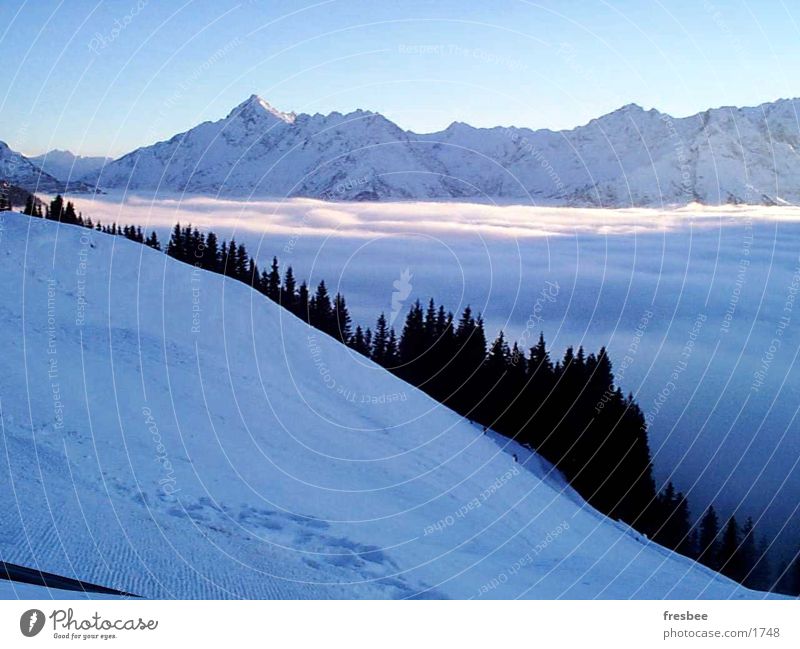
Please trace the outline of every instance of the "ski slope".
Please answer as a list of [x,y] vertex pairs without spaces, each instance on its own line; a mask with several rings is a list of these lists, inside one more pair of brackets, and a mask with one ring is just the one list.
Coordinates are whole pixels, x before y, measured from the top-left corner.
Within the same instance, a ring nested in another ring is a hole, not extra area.
[[[4,341],[0,377],[0,502],[0,555],[3,560],[153,598],[763,598],[653,543],[588,507],[541,458],[494,434],[486,433],[370,362],[302,323],[242,284],[180,264],[165,255],[117,237],[3,212],[0,230],[0,335]],[[6,582],[0,597],[19,596]],[[25,595],[36,596],[37,588],[25,587]]]

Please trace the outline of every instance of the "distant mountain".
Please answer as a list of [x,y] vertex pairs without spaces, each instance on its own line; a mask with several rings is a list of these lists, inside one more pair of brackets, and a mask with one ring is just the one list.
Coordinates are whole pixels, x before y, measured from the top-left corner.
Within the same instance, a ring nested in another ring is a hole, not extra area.
[[137,149],[83,179],[107,188],[247,196],[300,196],[336,200],[423,200],[427,199],[510,200],[548,204],[623,207],[700,202],[710,204],[738,203],[775,204],[800,201],[800,133],[795,100],[781,100],[752,108],[717,108],[681,119],[631,104],[572,130],[557,131],[510,127],[478,128],[455,122],[442,132],[421,135],[406,131],[379,114],[359,110],[348,114],[311,115],[280,112],[254,94],[220,121],[203,123],[168,140]]
[[64,183],[46,173],[24,156],[10,149],[5,142],[0,141],[0,180],[4,180],[15,186],[21,187],[29,191],[52,192],[64,191]]
[[106,163],[111,162],[113,158],[98,156],[84,156],[76,155],[69,151],[55,149],[44,154],[29,158],[30,161],[52,176],[62,181],[72,180],[88,174],[96,174]]
[[92,191],[92,187],[74,179],[67,183],[42,170],[39,166],[23,155],[10,149],[5,142],[0,141],[0,179],[14,185],[31,192],[50,193],[64,193],[68,191],[82,193]]

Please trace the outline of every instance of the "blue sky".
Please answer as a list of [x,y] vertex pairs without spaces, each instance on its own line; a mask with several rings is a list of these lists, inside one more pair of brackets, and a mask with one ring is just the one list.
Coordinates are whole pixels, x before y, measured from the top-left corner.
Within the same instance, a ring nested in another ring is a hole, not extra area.
[[496,0],[488,2],[442,0],[401,2],[336,0],[318,2],[246,0],[238,2],[129,0],[48,2],[3,0],[0,9],[0,140],[30,156],[52,148],[66,148],[84,154],[118,155],[223,115],[254,92],[282,110],[301,112],[349,111],[358,108],[379,111],[402,126],[421,132],[439,130],[456,120],[480,126],[511,125],[568,129],[631,101],[681,117],[717,105],[748,105],[799,95],[796,72],[800,66],[800,6],[779,0],[634,2]]

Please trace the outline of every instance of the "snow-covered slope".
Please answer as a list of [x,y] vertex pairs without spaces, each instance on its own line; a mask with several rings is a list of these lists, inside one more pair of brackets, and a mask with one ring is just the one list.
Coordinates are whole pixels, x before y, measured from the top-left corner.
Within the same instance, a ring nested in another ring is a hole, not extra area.
[[30,157],[29,160],[50,175],[64,182],[69,181],[88,174],[96,174],[107,163],[113,159],[101,156],[85,156],[75,155],[71,151],[55,149],[38,156]]
[[719,575],[671,553],[590,509],[540,457],[477,427],[323,334],[316,332],[242,284],[183,265],[142,245],[83,229],[8,213],[0,214],[0,336],[4,342],[0,392],[2,439],[0,478],[0,554],[3,560],[149,597],[651,597],[761,597]]
[[165,142],[135,150],[84,179],[101,187],[246,196],[300,196],[333,199],[426,199],[521,200],[547,204],[625,206],[699,203],[780,203],[800,200],[800,133],[795,100],[781,100],[753,108],[719,108],[681,119],[631,104],[570,131],[533,130],[522,128],[476,128],[456,122],[442,132],[422,135],[403,130],[379,114],[361,111],[346,114],[315,115],[282,113],[254,94],[219,122],[206,122]]

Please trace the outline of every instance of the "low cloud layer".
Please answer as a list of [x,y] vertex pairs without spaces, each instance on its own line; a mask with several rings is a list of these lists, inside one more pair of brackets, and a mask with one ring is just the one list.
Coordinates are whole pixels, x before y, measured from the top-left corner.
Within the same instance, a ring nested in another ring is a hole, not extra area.
[[308,199],[266,200],[239,201],[201,197],[177,197],[153,199],[137,195],[110,194],[88,199],[76,198],[77,206],[96,220],[143,223],[158,228],[189,221],[202,227],[219,227],[223,224],[250,232],[268,232],[272,234],[372,238],[378,236],[414,235],[483,237],[524,239],[585,234],[622,235],[675,230],[686,227],[705,228],[744,219],[800,222],[800,207],[723,206],[712,207],[697,205],[668,210],[635,208],[618,210],[442,202],[409,202],[375,203],[351,202],[334,203]]

